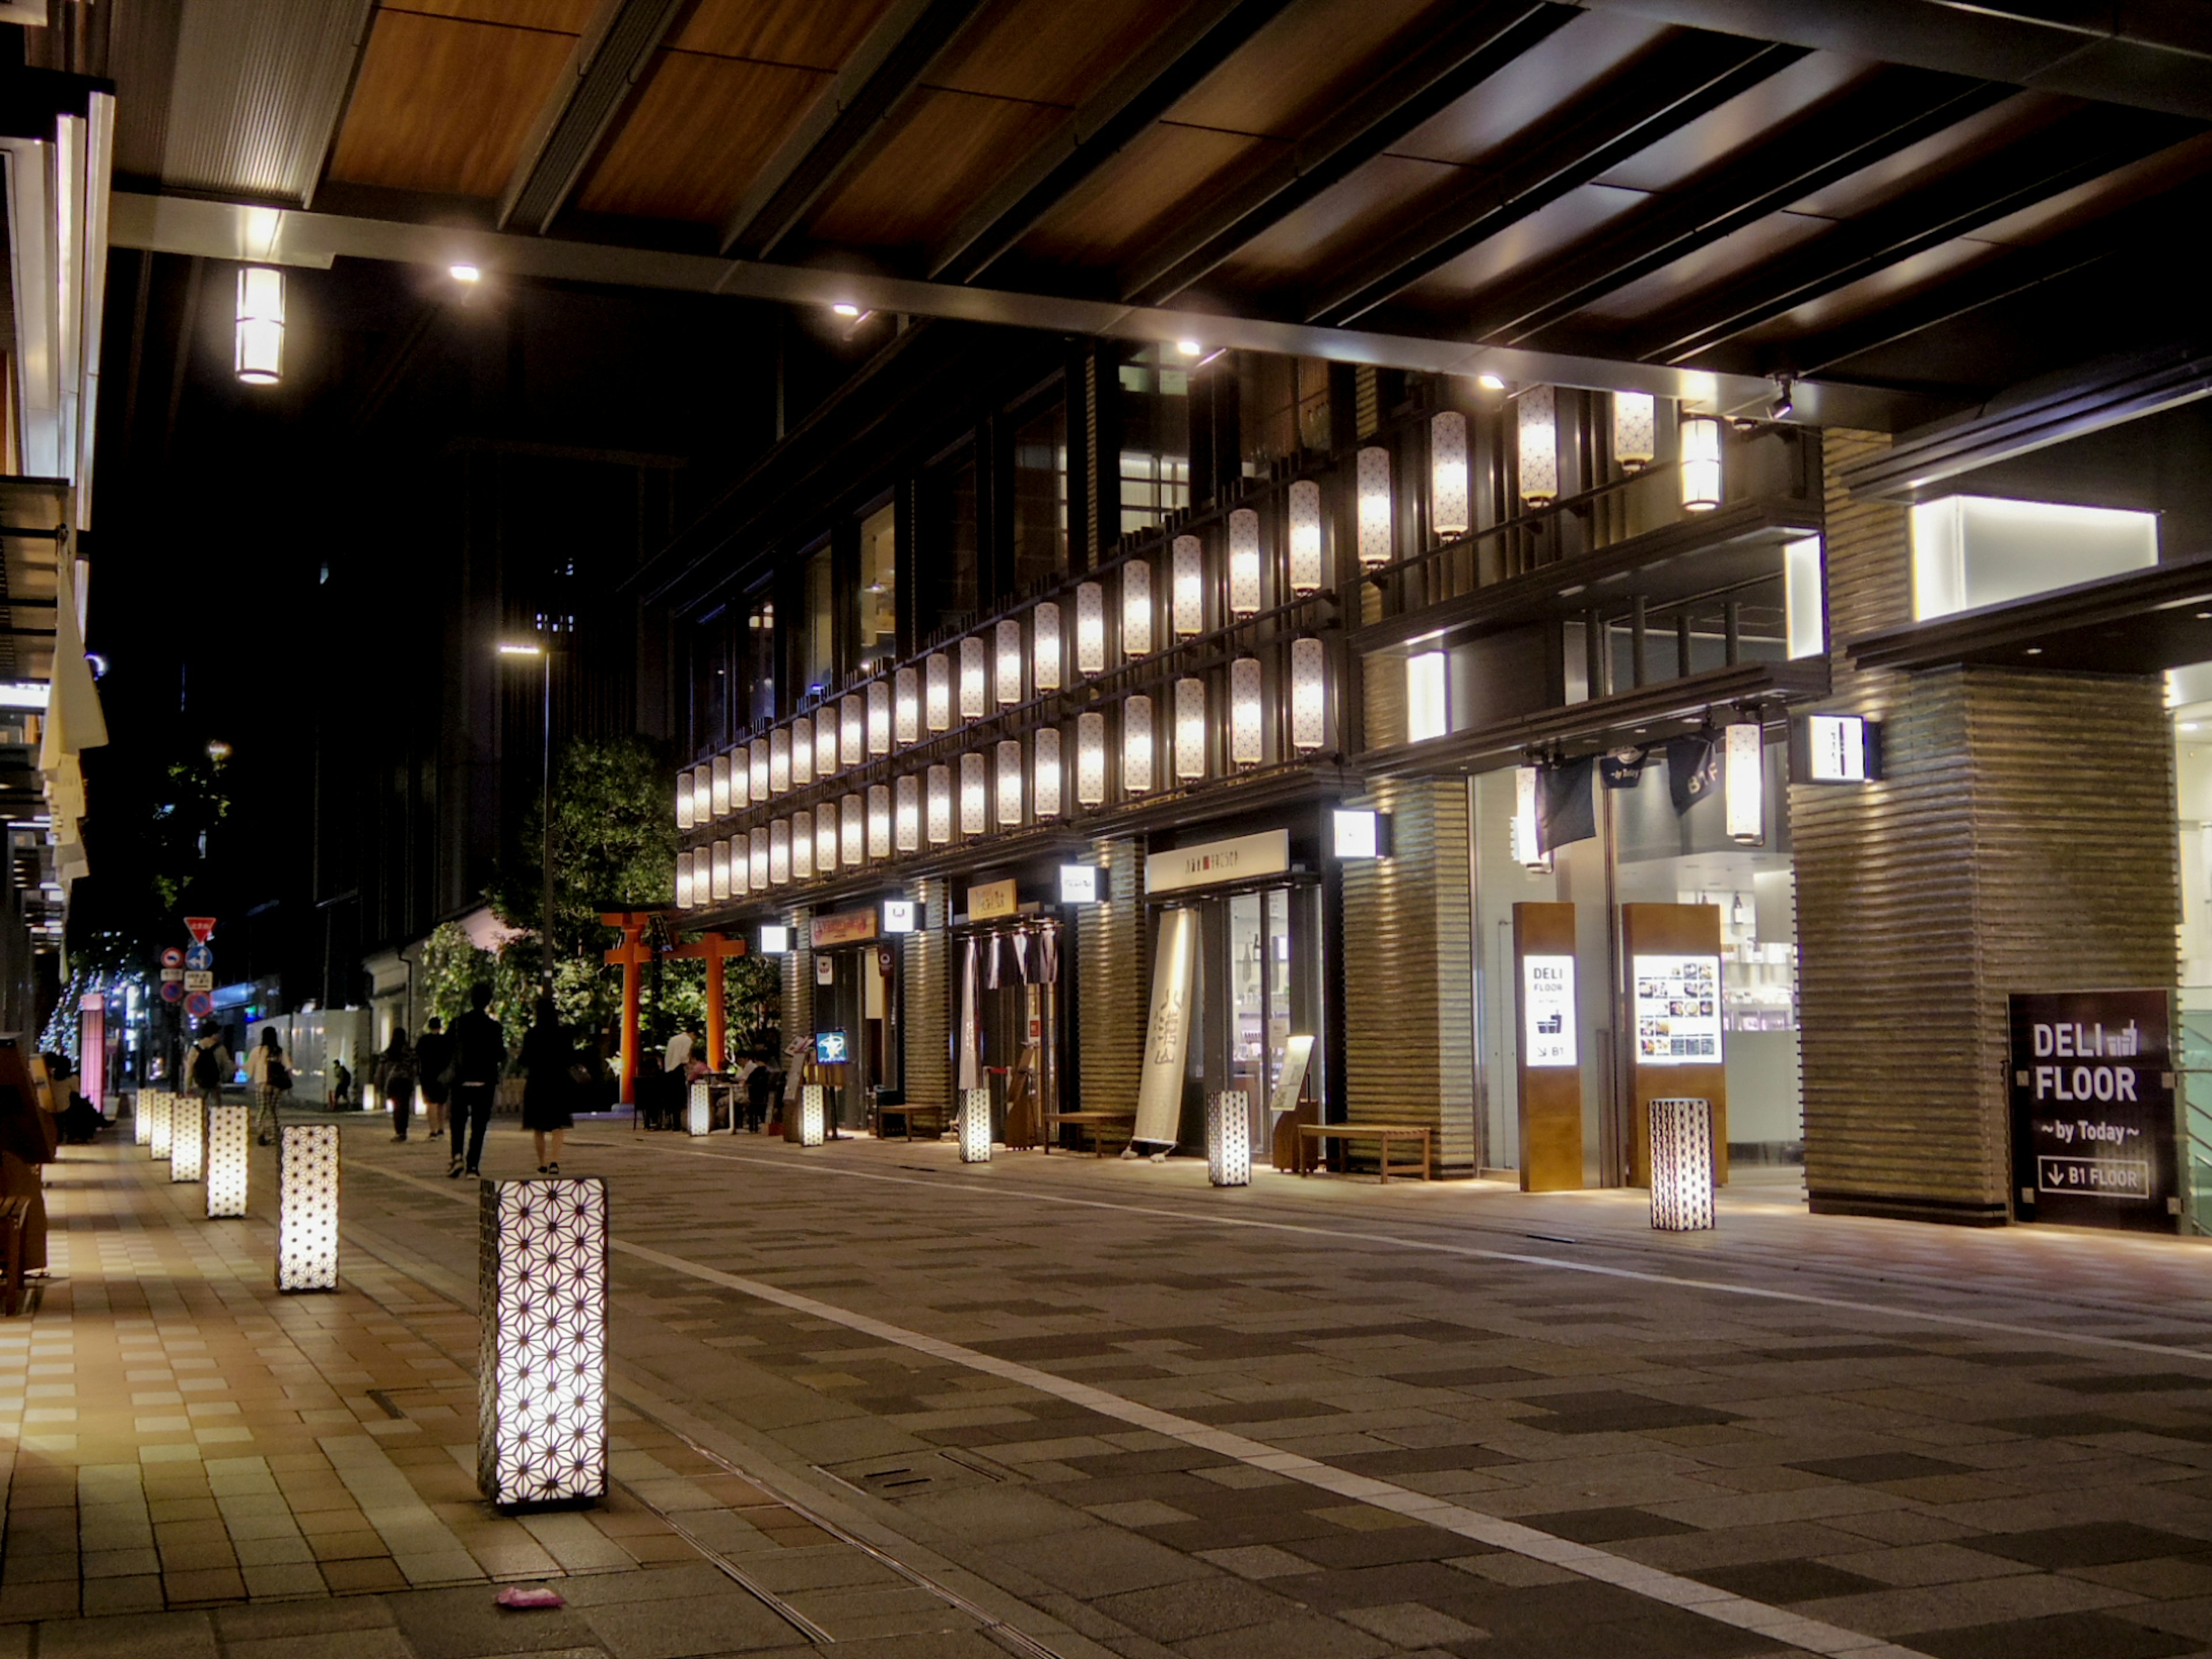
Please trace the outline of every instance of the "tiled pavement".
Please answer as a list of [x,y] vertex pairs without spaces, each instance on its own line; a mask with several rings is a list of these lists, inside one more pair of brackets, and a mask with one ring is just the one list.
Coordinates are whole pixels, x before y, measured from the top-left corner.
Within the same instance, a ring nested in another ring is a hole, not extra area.
[[[2205,1245],[2014,1230],[1993,1234],[1806,1217],[1784,1191],[1746,1183],[1711,1236],[1654,1237],[1626,1194],[1527,1198],[1492,1188],[1263,1177],[1248,1192],[1211,1192],[1200,1168],[1013,1156],[963,1168],[945,1146],[851,1142],[807,1151],[759,1139],[578,1132],[570,1166],[607,1175],[614,1195],[618,1493],[597,1512],[506,1520],[475,1500],[469,1473],[474,1195],[365,1123],[348,1141],[346,1293],[283,1299],[268,1291],[265,1226],[197,1222],[134,1148],[75,1155],[52,1176],[70,1255],[35,1318],[0,1327],[0,1372],[25,1378],[0,1620],[40,1619],[38,1653],[128,1651],[121,1623],[50,1615],[167,1605],[148,1642],[208,1651],[474,1655],[567,1648],[637,1659],[799,1647],[810,1624],[856,1655],[1018,1651],[1080,1656],[1692,1655],[2165,1656],[2212,1650],[2212,1262]],[[570,1612],[494,1614],[491,1577],[559,1576]],[[490,1168],[517,1173],[522,1139],[501,1125]],[[896,1577],[888,1555],[959,1601]]]

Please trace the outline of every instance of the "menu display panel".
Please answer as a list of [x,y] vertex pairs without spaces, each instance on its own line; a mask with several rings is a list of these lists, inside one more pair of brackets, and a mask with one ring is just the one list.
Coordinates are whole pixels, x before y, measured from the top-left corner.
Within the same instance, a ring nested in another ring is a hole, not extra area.
[[1632,959],[1638,1064],[1650,1066],[1721,1064],[1723,1058],[1720,959],[1717,955],[1637,955]]

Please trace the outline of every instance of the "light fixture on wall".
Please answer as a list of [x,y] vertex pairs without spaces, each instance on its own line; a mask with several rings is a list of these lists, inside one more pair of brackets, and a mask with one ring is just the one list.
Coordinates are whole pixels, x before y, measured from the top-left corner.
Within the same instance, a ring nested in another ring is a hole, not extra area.
[[910,934],[917,930],[919,903],[912,899],[895,898],[884,900],[880,906],[881,930],[887,936]]
[[964,1164],[989,1162],[993,1146],[991,1121],[990,1092],[988,1087],[963,1091],[958,1144],[958,1160]]
[[274,385],[283,377],[285,321],[284,273],[273,268],[248,266],[239,270],[234,335],[234,371],[240,381],[251,385]]
[[1106,721],[1103,714],[1092,712],[1078,716],[1074,789],[1077,803],[1083,807],[1096,807],[1105,802],[1107,791]]
[[1675,1231],[1707,1230],[1716,1225],[1711,1111],[1707,1099],[1670,1097],[1650,1101],[1650,1222],[1653,1230]]
[[893,749],[893,724],[892,687],[890,682],[879,678],[868,684],[865,691],[867,716],[867,753],[872,757],[888,755]]
[[1176,537],[1171,548],[1172,570],[1171,610],[1173,630],[1179,636],[1196,635],[1205,630],[1203,547],[1199,538],[1191,534]]
[[814,847],[815,867],[817,877],[826,878],[835,873],[838,866],[841,823],[838,805],[836,801],[823,801],[817,805],[814,814]]
[[1239,618],[1255,615],[1261,606],[1261,558],[1259,515],[1250,508],[1237,508],[1230,514],[1228,524],[1229,571],[1229,607],[1232,616]]
[[1510,857],[1532,872],[1548,872],[1552,867],[1551,854],[1540,848],[1538,825],[1538,799],[1540,782],[1538,768],[1525,765],[1514,769],[1514,811],[1509,835]]
[[772,830],[765,826],[754,828],[750,833],[748,840],[749,884],[751,892],[759,893],[766,891],[771,884],[772,853]]
[[1151,654],[1154,647],[1153,605],[1151,563],[1146,559],[1133,558],[1122,566],[1121,580],[1121,648],[1124,659],[1133,659]]
[[919,852],[921,844],[921,778],[911,773],[899,776],[893,784],[893,847],[896,854],[903,854]]
[[[769,774],[770,793],[777,796],[788,793],[792,787],[792,732],[789,728],[777,727],[769,736]],[[811,750],[811,727],[809,727],[809,743]]]
[[1747,845],[1762,845],[1765,840],[1763,811],[1765,787],[1762,728],[1757,720],[1745,720],[1725,726],[1723,759],[1727,830],[1732,841]]
[[951,661],[946,654],[937,652],[925,659],[924,715],[927,730],[933,734],[951,729],[954,707]]
[[841,769],[848,769],[864,763],[867,750],[866,714],[866,699],[859,694],[848,694],[840,700],[838,707],[838,740],[837,760]]
[[[783,886],[792,880],[791,853],[793,824],[791,819],[778,818],[769,827],[769,875],[772,886]],[[811,872],[811,820],[807,827],[808,868]]]
[[1232,659],[1229,671],[1231,711],[1230,757],[1232,764],[1243,769],[1258,766],[1264,757],[1263,703],[1263,670],[1259,659],[1247,655]]
[[1019,619],[1009,618],[1000,621],[995,627],[996,662],[995,682],[995,699],[1000,707],[1012,707],[1024,702],[1023,629]]
[[1446,654],[1439,649],[1410,654],[1406,663],[1407,741],[1419,742],[1442,737],[1449,732]]
[[916,669],[909,665],[900,668],[895,673],[893,685],[893,738],[896,744],[902,747],[920,742],[921,734],[921,676]]
[[986,643],[981,635],[970,635],[960,641],[959,714],[963,721],[981,719],[989,711],[989,682]]
[[1471,526],[1468,421],[1462,412],[1447,410],[1437,413],[1430,422],[1431,477],[1431,528],[1437,537],[1447,539],[1465,534]]
[[825,1144],[827,1116],[825,1087],[820,1085],[802,1085],[799,1120],[799,1145],[807,1147],[818,1147]]
[[734,899],[741,899],[748,896],[749,880],[749,863],[746,837],[741,833],[719,844],[726,850],[730,872],[729,881],[731,896]]
[[960,756],[960,833],[964,836],[977,836],[987,833],[989,823],[988,765],[984,755],[972,750]]
[[726,816],[731,810],[728,765],[726,757],[716,757],[708,764],[710,821]]
[[792,948],[792,928],[787,924],[762,924],[758,930],[758,948],[763,956],[778,956],[788,954]]
[[[816,758],[817,728],[813,714],[800,714],[790,727],[790,782],[793,788],[805,788],[815,780],[817,771]],[[833,728],[823,764],[818,769],[825,778],[834,769],[835,742]]]
[[1559,482],[1555,391],[1548,384],[1528,386],[1517,398],[1517,464],[1519,495],[1531,506],[1542,506],[1558,498]]
[[1035,817],[1041,822],[1060,818],[1063,805],[1062,733],[1057,726],[1039,727],[1032,738],[1031,810]]
[[1723,488],[1722,461],[1722,422],[1711,416],[1685,416],[1680,423],[1681,501],[1686,510],[1692,512],[1711,511],[1721,504]]
[[869,786],[866,797],[867,818],[866,855],[871,861],[888,860],[893,855],[891,788],[884,783]]
[[715,902],[726,901],[731,896],[729,845],[726,841],[717,841],[712,844],[709,854],[709,896]]
[[1207,1164],[1209,1182],[1214,1187],[1248,1187],[1251,1175],[1250,1096],[1243,1090],[1219,1091],[1208,1097],[1206,1119]]
[[278,1160],[276,1249],[276,1290],[285,1293],[337,1291],[339,1278],[340,1131],[336,1124],[281,1126]]
[[1358,562],[1364,568],[1373,569],[1390,563],[1393,556],[1393,526],[1390,453],[1378,445],[1360,448],[1356,461]]
[[1313,479],[1293,482],[1287,493],[1287,515],[1289,530],[1288,579],[1292,592],[1301,596],[1315,592],[1323,586],[1322,523],[1321,487]]
[[1326,720],[1326,650],[1322,640],[1305,635],[1292,641],[1290,649],[1291,673],[1291,739],[1293,748],[1303,753],[1316,751],[1324,745]]
[[1650,465],[1656,454],[1656,400],[1650,392],[1616,392],[1612,394],[1612,430],[1614,462],[1633,472]]
[[938,764],[928,768],[926,781],[926,834],[931,846],[945,846],[953,841],[955,820],[951,771],[948,765]]
[[216,1105],[209,1109],[205,1205],[206,1218],[240,1218],[246,1216],[252,1141],[250,1120],[252,1109],[243,1103]]
[[858,868],[865,864],[867,855],[867,813],[866,798],[858,793],[845,795],[839,804],[840,843],[840,863],[844,869]]
[[750,803],[750,779],[744,748],[737,745],[720,758],[728,774],[727,793],[730,810],[733,811],[745,809]]
[[1006,739],[996,744],[995,822],[1001,828],[1018,828],[1023,821],[1024,790],[1024,766],[1023,746],[1018,739]]
[[[790,878],[799,884],[811,881],[816,873],[816,816],[811,810],[803,810],[790,821]],[[834,854],[822,872],[826,875],[834,867]]]
[[692,876],[693,853],[687,850],[679,852],[677,855],[674,899],[676,906],[679,910],[693,908]]
[[1121,777],[1123,793],[1133,796],[1150,793],[1154,787],[1154,710],[1152,697],[1140,694],[1126,697],[1121,707],[1122,750]]
[[1176,680],[1174,689],[1175,720],[1175,769],[1179,782],[1203,779],[1207,772],[1206,690],[1205,681],[1193,676]]
[[1062,621],[1060,607],[1056,602],[1044,601],[1035,606],[1031,613],[1031,682],[1036,692],[1056,691],[1062,688]]
[[1103,617],[1104,600],[1103,586],[1094,580],[1077,585],[1074,654],[1076,672],[1085,678],[1104,672],[1107,664]]
[[694,771],[689,768],[678,773],[675,802],[676,823],[679,830],[691,829],[694,823],[694,804],[696,794]]
[[[696,767],[693,771],[692,812],[694,827],[704,827],[712,818],[711,769],[705,767]],[[758,793],[765,795],[767,751],[765,743],[755,743],[743,763],[750,785],[758,774]]]
[[769,738],[754,738],[748,747],[748,766],[750,787],[750,798],[756,804],[767,802],[772,793],[773,742]]

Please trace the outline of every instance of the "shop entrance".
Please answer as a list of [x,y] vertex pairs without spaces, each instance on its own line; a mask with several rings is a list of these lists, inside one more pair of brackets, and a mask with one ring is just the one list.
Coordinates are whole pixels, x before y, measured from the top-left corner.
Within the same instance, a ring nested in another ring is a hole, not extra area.
[[955,934],[955,1077],[959,1090],[987,1088],[991,1096],[994,1138],[1013,1146],[1035,1146],[1044,1131],[1044,1115],[1061,1111],[1065,929],[1056,917],[1034,915],[963,928]]
[[902,1005],[899,987],[900,959],[896,946],[885,943],[872,943],[851,947],[819,950],[815,953],[815,1053],[810,1056],[820,1081],[828,1086],[832,1127],[852,1129],[868,1126],[879,1091],[896,1091],[902,1086],[902,1049],[898,1013]]

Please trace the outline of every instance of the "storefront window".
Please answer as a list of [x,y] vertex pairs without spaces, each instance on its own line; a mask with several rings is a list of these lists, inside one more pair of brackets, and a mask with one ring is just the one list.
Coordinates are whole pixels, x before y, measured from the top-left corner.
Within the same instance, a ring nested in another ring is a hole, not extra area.
[[921,562],[916,572],[921,607],[916,626],[924,630],[963,627],[974,621],[979,605],[978,471],[971,455],[933,474],[926,487],[924,546],[932,556]]
[[2212,1207],[2212,662],[2173,670],[2167,678],[2173,730],[2181,906],[2178,1024],[2175,1048],[2185,1110],[2185,1182],[2188,1212],[2201,1231]]
[[746,635],[741,648],[746,680],[747,718],[757,727],[774,721],[777,714],[775,652],[776,648],[775,609],[772,599],[763,599],[751,605],[748,612]]
[[1296,457],[1304,450],[1326,452],[1330,447],[1328,364],[1319,360],[1245,352],[1237,357],[1240,428],[1243,443],[1243,472],[1245,477],[1263,477],[1276,461]]
[[1050,404],[1028,417],[1015,431],[1012,458],[1012,527],[1013,579],[1018,592],[1065,574],[1067,566],[1067,452],[1066,413],[1064,401],[1056,396]]
[[730,696],[726,611],[719,611],[695,625],[692,632],[690,675],[692,694],[691,738],[694,749],[704,750],[727,742]]
[[1170,348],[1150,345],[1134,349],[1118,371],[1121,394],[1121,446],[1119,465],[1120,531],[1125,535],[1158,528],[1170,514],[1190,505],[1188,374],[1185,368],[1163,360]]
[[887,662],[896,650],[896,542],[894,509],[888,504],[863,520],[860,534],[860,583],[855,597],[857,665],[864,672]]

